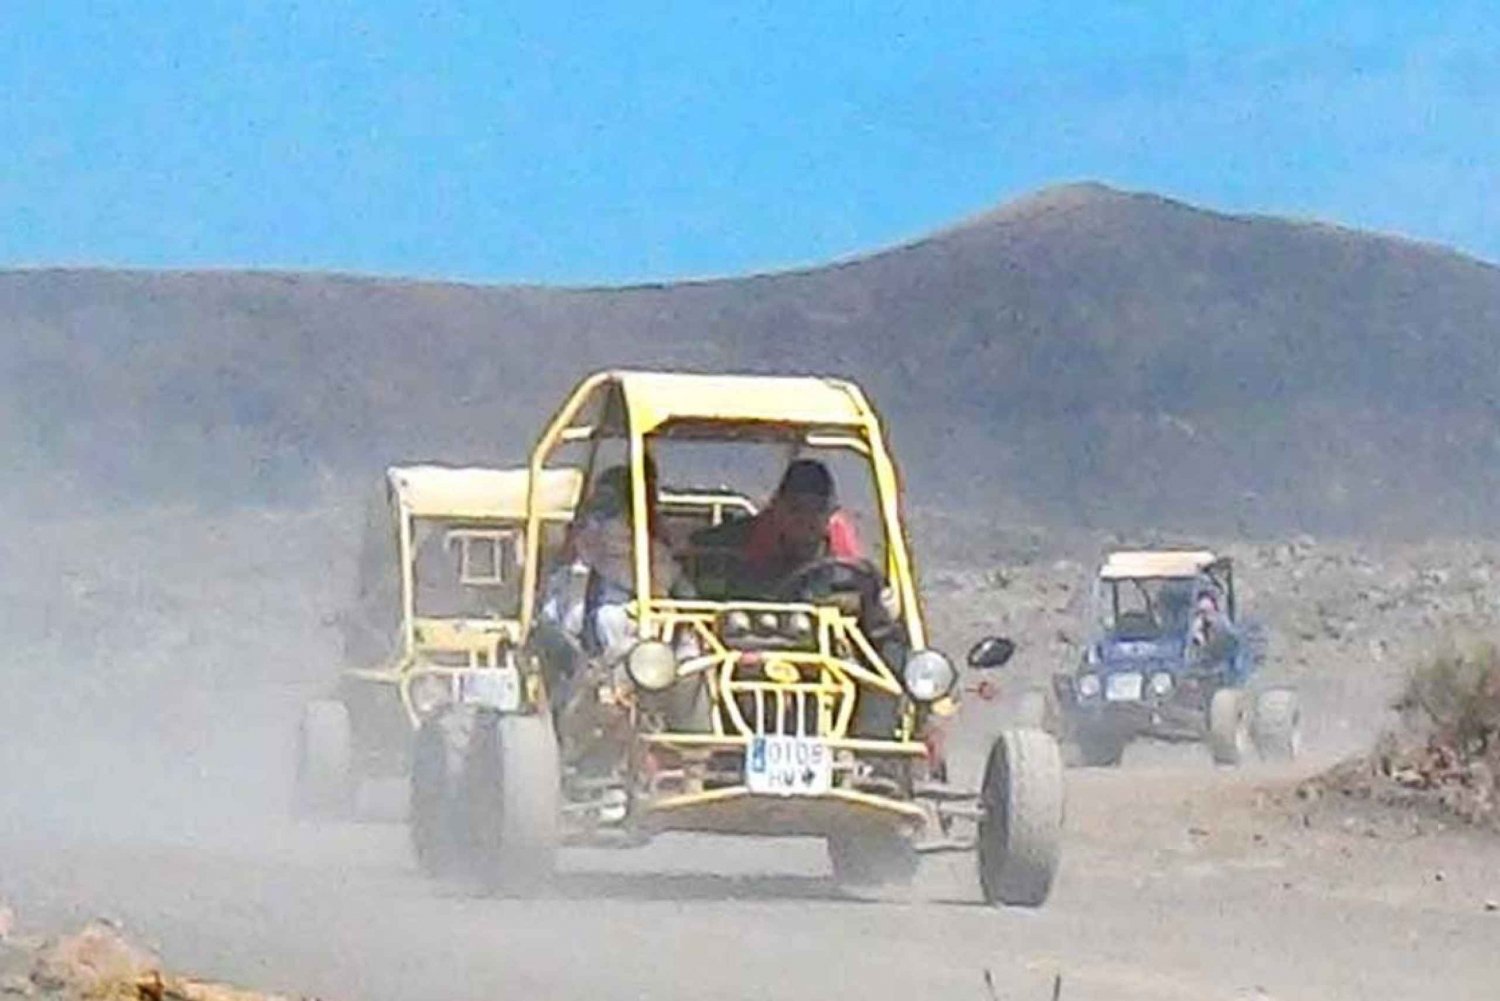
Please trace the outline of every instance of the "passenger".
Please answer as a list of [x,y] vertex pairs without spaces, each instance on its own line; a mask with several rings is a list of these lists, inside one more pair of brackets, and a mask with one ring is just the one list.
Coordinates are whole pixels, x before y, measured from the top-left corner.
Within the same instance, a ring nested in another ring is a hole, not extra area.
[[[633,507],[630,489],[630,472],[627,466],[615,466],[602,472],[596,485],[596,493],[603,495],[591,511],[580,536],[580,556],[613,592],[621,592],[619,600],[627,603],[635,594]],[[661,525],[656,467],[648,457],[644,462],[647,498],[648,537],[651,549],[652,590],[655,597],[686,596],[682,593],[686,582]]]
[[[542,616],[575,638],[587,654],[620,653],[634,643],[634,626],[625,609],[635,596],[634,540],[629,468],[622,465],[606,469],[597,479],[591,495],[580,511],[572,538],[574,561],[554,575]],[[692,597],[692,589],[666,542],[654,531],[650,533],[652,590],[655,597]],[[645,463],[649,520],[657,525],[657,488],[655,464],[648,458]]]

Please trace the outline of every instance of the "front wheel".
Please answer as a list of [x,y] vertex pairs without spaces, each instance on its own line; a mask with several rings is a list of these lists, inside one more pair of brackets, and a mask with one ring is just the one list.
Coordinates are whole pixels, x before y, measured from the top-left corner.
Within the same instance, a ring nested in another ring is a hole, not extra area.
[[477,716],[465,763],[464,787],[468,813],[469,836],[476,873],[486,890],[534,890],[552,875],[559,836],[560,766],[557,742],[547,714],[521,716],[484,711]]
[[1034,729],[1004,730],[992,745],[983,777],[978,842],[978,866],[982,892],[986,903],[1038,908],[1047,899],[1059,864],[1064,806],[1063,771],[1058,745],[1051,736]]
[[461,707],[454,707],[424,719],[414,739],[410,783],[410,838],[419,867],[429,876],[451,875],[460,869],[466,856],[467,834],[464,828],[462,787],[464,756],[473,734],[474,711]]
[[1210,703],[1208,737],[1209,749],[1216,764],[1231,766],[1239,765],[1248,757],[1253,747],[1248,701],[1243,690],[1234,688],[1222,688],[1214,692]]
[[1260,694],[1257,700],[1253,724],[1254,743],[1261,757],[1273,761],[1293,761],[1299,753],[1301,740],[1301,717],[1299,700],[1296,692],[1289,689],[1271,689]]

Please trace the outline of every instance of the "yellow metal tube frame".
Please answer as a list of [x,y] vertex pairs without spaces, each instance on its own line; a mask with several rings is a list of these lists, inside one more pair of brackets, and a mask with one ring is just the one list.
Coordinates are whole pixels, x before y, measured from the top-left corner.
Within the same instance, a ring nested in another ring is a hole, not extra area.
[[[879,420],[862,391],[850,382],[826,379],[762,379],[728,376],[675,376],[656,373],[599,372],[582,381],[544,431],[531,457],[528,505],[527,556],[523,580],[522,619],[523,634],[528,634],[535,614],[541,549],[539,485],[553,452],[564,443],[590,440],[598,431],[593,427],[574,428],[571,423],[597,393],[617,386],[624,404],[632,474],[633,554],[636,595],[653,596],[645,470],[646,437],[664,421],[677,417],[706,424],[756,423],[808,429],[804,441],[847,448],[868,457],[876,484],[882,525],[886,539],[887,571],[911,645],[918,650],[926,646],[925,628],[917,598],[910,554],[899,511],[899,477],[884,442]],[[748,381],[765,388],[769,398],[750,415],[742,401]],[[661,636],[650,604],[640,608],[639,628],[642,636]],[[820,409],[817,421],[801,416],[809,411],[796,397],[800,393],[818,396]],[[838,425],[838,433],[830,434],[824,425],[831,421]],[[787,394],[785,399],[776,399],[772,391]],[[705,405],[704,400],[723,401],[718,405]]]

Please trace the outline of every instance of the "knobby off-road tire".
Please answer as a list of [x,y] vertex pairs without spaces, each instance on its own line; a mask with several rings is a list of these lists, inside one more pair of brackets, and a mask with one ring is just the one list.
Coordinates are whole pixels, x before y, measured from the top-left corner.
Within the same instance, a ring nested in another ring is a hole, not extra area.
[[307,704],[304,708],[297,732],[297,760],[293,806],[296,815],[305,818],[342,819],[353,815],[357,788],[352,766],[352,728],[347,706],[338,700],[318,700]]
[[1208,746],[1214,762],[1221,765],[1232,766],[1241,764],[1249,755],[1253,749],[1249,700],[1242,689],[1222,688],[1213,693],[1209,709]]
[[463,871],[469,860],[469,833],[466,822],[463,776],[465,757],[473,736],[476,711],[470,707],[453,706],[439,712],[423,721],[414,739],[410,783],[409,833],[418,865],[429,876],[438,877],[455,875]]
[[1257,698],[1253,723],[1253,736],[1256,749],[1262,758],[1269,761],[1293,761],[1300,751],[1301,731],[1300,701],[1296,692],[1289,689],[1271,689],[1261,693]]
[[982,892],[986,903],[1038,908],[1047,899],[1059,864],[1064,807],[1063,771],[1058,745],[1051,736],[1035,729],[1004,730],[991,746],[981,788],[977,859]]
[[894,831],[881,834],[845,834],[831,835],[825,840],[834,878],[842,887],[870,887],[882,885],[906,886],[912,882],[918,870],[919,856],[910,840]]
[[464,767],[464,793],[474,875],[487,892],[530,892],[542,887],[552,875],[559,836],[560,768],[558,748],[549,715],[507,715],[484,709],[476,715]]

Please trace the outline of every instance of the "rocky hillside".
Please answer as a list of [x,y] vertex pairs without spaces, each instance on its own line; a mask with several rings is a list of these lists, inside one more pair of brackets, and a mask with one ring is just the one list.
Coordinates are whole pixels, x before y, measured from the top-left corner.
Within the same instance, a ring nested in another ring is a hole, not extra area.
[[563,390],[588,368],[619,365],[849,373],[867,383],[890,418],[916,499],[1116,528],[1152,521],[1221,531],[1396,528],[1423,533],[1500,526],[1500,271],[1436,248],[1317,225],[1215,214],[1155,197],[1084,185],[1046,191],[907,246],[805,272],[623,289],[480,287],[288,274],[35,271],[0,273],[0,451],[17,482],[46,482],[46,504],[172,498],[262,502],[304,499],[320,478],[365,480],[392,458],[517,459]]

